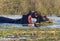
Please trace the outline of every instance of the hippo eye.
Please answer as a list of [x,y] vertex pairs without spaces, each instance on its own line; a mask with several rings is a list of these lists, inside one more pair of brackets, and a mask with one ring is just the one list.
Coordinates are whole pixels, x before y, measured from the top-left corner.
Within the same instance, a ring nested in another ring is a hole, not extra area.
[[38,17],[36,14],[35,17]]
[[35,17],[38,17],[37,13],[36,15],[35,13]]

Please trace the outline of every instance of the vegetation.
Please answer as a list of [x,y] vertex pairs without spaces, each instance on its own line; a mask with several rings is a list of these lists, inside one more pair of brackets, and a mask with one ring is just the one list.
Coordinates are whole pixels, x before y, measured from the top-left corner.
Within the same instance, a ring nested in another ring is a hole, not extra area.
[[0,0],[0,14],[15,15],[15,14],[20,15],[25,14],[30,10],[35,10],[39,12],[41,12],[41,13],[46,15],[47,14],[56,14],[60,15],[60,0]]
[[[5,28],[5,30],[0,30],[0,37],[7,37],[13,35],[18,35],[15,37],[19,36],[30,35],[30,38],[26,40],[29,41],[27,40],[32,41],[46,41],[44,40],[49,41],[56,41],[54,40],[59,41],[60,39],[60,28],[47,28],[43,29],[37,28],[29,28],[25,29],[19,28],[15,27],[17,28],[13,27],[8,27],[10,26],[6,27],[0,26],[3,28]],[[21,39],[19,38],[17,38],[17,41]],[[8,41],[14,40],[13,39],[12,37],[11,40]]]

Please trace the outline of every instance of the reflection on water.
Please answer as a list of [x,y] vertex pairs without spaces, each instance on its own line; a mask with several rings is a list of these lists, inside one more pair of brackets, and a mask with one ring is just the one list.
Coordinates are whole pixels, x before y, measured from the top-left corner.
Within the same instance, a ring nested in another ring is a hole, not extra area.
[[[53,20],[56,24],[44,26],[40,26],[40,28],[51,28],[49,27],[55,28],[59,28],[60,26],[60,17],[47,17]],[[10,26],[23,28],[30,28],[27,26],[23,26],[20,24],[14,24],[4,23],[0,23],[0,26]],[[36,28],[34,26],[31,27]]]

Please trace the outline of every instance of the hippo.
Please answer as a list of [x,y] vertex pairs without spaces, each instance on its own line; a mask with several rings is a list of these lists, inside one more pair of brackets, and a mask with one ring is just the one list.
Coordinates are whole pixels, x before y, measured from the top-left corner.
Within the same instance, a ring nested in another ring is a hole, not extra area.
[[28,20],[29,18],[27,17],[31,16],[31,20],[32,18],[36,19],[36,22],[33,24],[38,23],[39,23],[50,20],[45,16],[42,16],[41,13],[36,12],[38,11],[30,11],[26,14],[22,15],[22,18],[18,19],[12,19],[4,17],[0,17],[0,23],[8,23],[21,24],[30,24]]

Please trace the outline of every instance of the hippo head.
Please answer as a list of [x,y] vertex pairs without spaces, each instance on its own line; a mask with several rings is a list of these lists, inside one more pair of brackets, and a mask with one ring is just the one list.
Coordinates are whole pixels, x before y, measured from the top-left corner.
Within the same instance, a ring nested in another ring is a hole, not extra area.
[[31,12],[33,13],[31,14],[32,18],[34,18],[38,17],[38,15],[37,11],[33,11],[35,12]]

